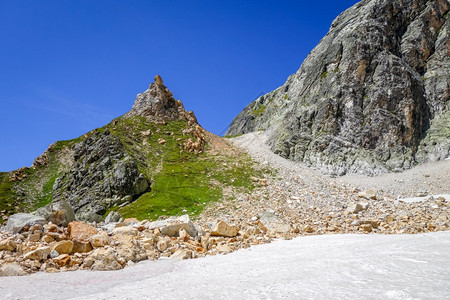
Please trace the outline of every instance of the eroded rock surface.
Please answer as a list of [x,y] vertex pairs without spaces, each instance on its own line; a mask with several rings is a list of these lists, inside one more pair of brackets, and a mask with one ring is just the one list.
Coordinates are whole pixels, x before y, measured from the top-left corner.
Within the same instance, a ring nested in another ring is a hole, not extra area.
[[448,18],[450,4],[447,0],[417,1],[370,0],[361,1],[338,16],[332,24],[329,32],[305,60],[299,70],[288,78],[284,85],[252,102],[233,120],[227,135],[235,135],[260,130],[267,130],[269,144],[274,152],[284,157],[304,162],[329,174],[362,173],[371,175],[410,168],[419,163],[444,159],[450,155],[450,112],[449,105],[450,83],[450,22]]

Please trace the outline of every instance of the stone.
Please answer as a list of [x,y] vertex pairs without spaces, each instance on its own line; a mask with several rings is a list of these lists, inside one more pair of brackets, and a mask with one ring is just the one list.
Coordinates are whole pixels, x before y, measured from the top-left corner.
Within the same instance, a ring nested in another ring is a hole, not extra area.
[[232,252],[232,250],[228,245],[224,244],[222,245],[217,245],[216,250],[217,250],[219,254],[227,254],[231,252]]
[[73,240],[73,246],[72,253],[85,253],[89,252],[93,249],[91,244],[89,241],[85,241]]
[[130,226],[125,226],[121,227],[117,227],[113,229],[112,233],[115,234],[122,234],[127,235],[134,236],[138,235],[139,231],[137,229]]
[[36,233],[32,233],[28,236],[28,240],[31,242],[36,242],[40,241],[41,237],[41,233],[39,232],[34,232]]
[[154,80],[156,84],[156,85],[161,86],[163,86],[163,81],[160,75],[156,75],[154,79]]
[[235,226],[233,226],[229,225],[223,221],[218,221],[212,228],[210,234],[212,236],[217,236],[234,237],[238,234],[239,230],[240,229]]
[[67,254],[63,254],[58,256],[54,258],[53,257],[53,261],[61,267],[65,266],[69,263],[70,259],[70,256]]
[[75,213],[72,207],[67,201],[61,200],[61,201],[53,203],[52,206],[52,215],[51,222],[56,225],[61,226],[68,226],[69,222],[75,221]]
[[21,232],[24,227],[26,226],[30,227],[37,224],[43,225],[47,223],[47,221],[43,218],[32,214],[24,213],[19,213],[9,216],[5,229],[9,232],[15,234]]
[[361,211],[363,211],[363,206],[361,204],[357,203],[353,203],[351,204],[347,207],[347,211],[351,213],[357,213]]
[[24,255],[24,259],[28,259],[35,260],[39,261],[47,259],[51,251],[50,247],[46,246],[42,247],[40,247],[35,250],[33,250],[29,252]]
[[378,199],[377,198],[375,191],[371,190],[366,190],[364,191],[359,193],[358,196],[362,198],[374,200]]
[[12,239],[5,239],[0,241],[0,251],[12,251],[16,250],[17,245],[15,241]]
[[197,231],[194,225],[190,219],[188,215],[183,215],[179,217],[171,217],[165,220],[156,221],[154,222],[150,222],[145,224],[146,228],[152,230],[159,229],[162,235],[178,236],[180,228],[183,228],[187,233],[193,237],[197,236]]
[[209,245],[209,237],[207,236],[201,236],[201,241],[200,239],[201,244],[204,249],[208,249]]
[[179,238],[184,241],[185,241],[185,242],[189,240],[190,236],[182,227],[179,231]]
[[307,233],[313,233],[315,231],[314,227],[310,225],[306,225],[303,230]]
[[125,235],[115,235],[113,237],[116,244],[114,251],[117,253],[118,257],[124,259],[125,262],[131,261],[135,262],[147,259],[147,255],[145,247],[140,243],[138,241],[135,236]]
[[55,240],[52,236],[48,235],[44,235],[41,239],[42,242],[49,243],[53,242]]
[[157,249],[161,252],[165,251],[168,247],[168,245],[167,241],[163,240],[159,240],[156,245]]
[[372,230],[372,225],[370,224],[362,224],[360,225],[363,230],[363,231],[367,232],[371,232]]
[[25,272],[20,264],[15,262],[13,263],[7,263],[3,265],[0,266],[0,277],[3,276],[21,276],[26,275],[26,272]]
[[49,232],[48,231],[47,236],[52,238],[57,241],[66,240],[67,238],[68,237],[64,234],[62,234],[55,232]]
[[57,232],[58,230],[58,226],[52,223],[49,223],[44,226],[44,231],[45,233],[52,232]]
[[104,271],[121,269],[124,267],[119,263],[119,259],[113,249],[107,248],[109,249],[103,248],[97,248],[86,258],[84,263],[86,267],[92,270]]
[[105,224],[120,222],[122,218],[121,219],[121,215],[117,212],[115,211],[111,211],[107,216],[105,219]]
[[123,223],[123,226],[133,226],[138,223],[139,223],[139,220],[136,218],[128,218],[124,219],[122,223]]
[[91,245],[95,248],[99,247],[103,247],[109,245],[111,241],[111,238],[106,234],[97,234],[93,236],[92,236],[90,240]]
[[72,240],[84,241],[88,241],[90,238],[98,233],[97,229],[85,223],[77,221],[74,221],[68,224],[68,228],[69,238]]
[[50,258],[54,258],[59,256],[60,254],[55,250],[51,250],[49,256]]
[[263,213],[262,213],[258,222],[259,227],[263,230],[266,231],[273,233],[287,233],[291,231],[290,225],[280,218],[273,213],[267,211]]
[[57,242],[54,244],[53,244],[50,246],[51,250],[55,250],[56,251],[60,254],[68,254],[72,253],[74,246],[74,242],[73,242],[69,240],[62,240],[64,241]]
[[358,203],[361,205],[363,211],[366,211],[369,207],[370,206],[369,202],[365,201],[362,201]]
[[28,231],[32,233],[36,233],[34,232],[39,231],[39,233],[42,233],[43,231],[43,226],[40,224],[34,224],[36,225],[32,225],[29,229]]
[[172,259],[177,260],[181,260],[188,259],[192,258],[192,251],[185,249],[179,249],[173,253],[170,257]]

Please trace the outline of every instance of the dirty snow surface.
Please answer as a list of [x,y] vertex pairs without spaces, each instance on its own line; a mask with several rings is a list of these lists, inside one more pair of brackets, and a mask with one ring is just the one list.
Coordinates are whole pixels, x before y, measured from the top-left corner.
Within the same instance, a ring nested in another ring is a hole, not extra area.
[[450,231],[418,235],[329,235],[301,237],[288,241],[282,240],[221,256],[211,256],[199,259],[182,261],[162,260],[154,262],[146,261],[119,271],[98,272],[90,271],[80,271],[60,273],[39,273],[23,277],[0,277],[0,299],[259,299],[263,298],[314,299],[449,299],[450,291]]

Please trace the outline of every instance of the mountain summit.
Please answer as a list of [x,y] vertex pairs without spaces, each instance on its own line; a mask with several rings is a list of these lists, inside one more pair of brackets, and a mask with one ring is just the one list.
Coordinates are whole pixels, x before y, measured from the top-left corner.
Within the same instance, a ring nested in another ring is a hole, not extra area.
[[250,103],[232,122],[226,135],[234,135],[265,129],[272,150],[281,156],[305,163],[330,174],[363,173],[371,175],[392,171],[399,171],[410,168],[419,163],[444,159],[450,155],[450,41],[449,0],[418,1],[366,0],[358,3],[341,14],[334,20],[328,33],[307,57],[297,72],[289,77],[284,85]]
[[[167,214],[174,215],[183,213],[198,214],[208,202],[221,199],[223,187],[251,186],[251,163],[243,157],[227,153],[223,150],[231,147],[217,137],[203,129],[198,123],[194,113],[185,110],[181,101],[175,99],[158,74],[147,90],[137,96],[131,110],[103,127],[91,131],[73,140],[59,141],[49,146],[47,150],[35,160],[32,166],[7,173],[0,173],[0,210],[2,219],[0,223],[16,212],[39,210],[38,215],[45,215],[52,203],[72,206],[77,220],[101,222],[111,211],[117,211],[124,217],[134,217],[142,219],[154,219]],[[214,185],[210,186],[210,181],[214,181]]]
[[145,92],[138,94],[131,110],[123,116],[127,118],[135,116],[142,116],[154,120],[167,121],[171,121],[182,118],[183,119],[192,119],[192,121],[197,122],[193,113],[193,112],[188,113],[184,108],[180,100],[175,100],[172,93],[163,83],[163,81],[160,75],[156,75],[153,82]]

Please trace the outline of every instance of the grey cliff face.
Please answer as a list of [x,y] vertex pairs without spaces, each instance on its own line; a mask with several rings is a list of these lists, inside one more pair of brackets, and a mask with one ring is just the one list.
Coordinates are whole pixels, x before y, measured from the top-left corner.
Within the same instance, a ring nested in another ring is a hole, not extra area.
[[297,72],[289,77],[284,85],[252,102],[233,120],[227,135],[233,135],[259,130],[266,130],[272,150],[279,155],[309,164],[329,174],[363,173],[372,175],[389,171],[398,171],[412,167],[418,163],[443,159],[450,155],[450,41],[449,0],[419,1],[367,0],[360,2],[339,15],[332,24],[329,32],[309,55]]
[[118,138],[110,134],[107,129],[102,133],[96,132],[90,137],[74,146],[74,163],[71,169],[61,177],[57,179],[53,187],[53,202],[65,200],[69,202],[77,214],[78,219],[91,221],[98,220],[106,211],[108,207],[130,201],[148,190],[150,186],[150,183],[139,170],[135,162],[127,153],[123,145]]

